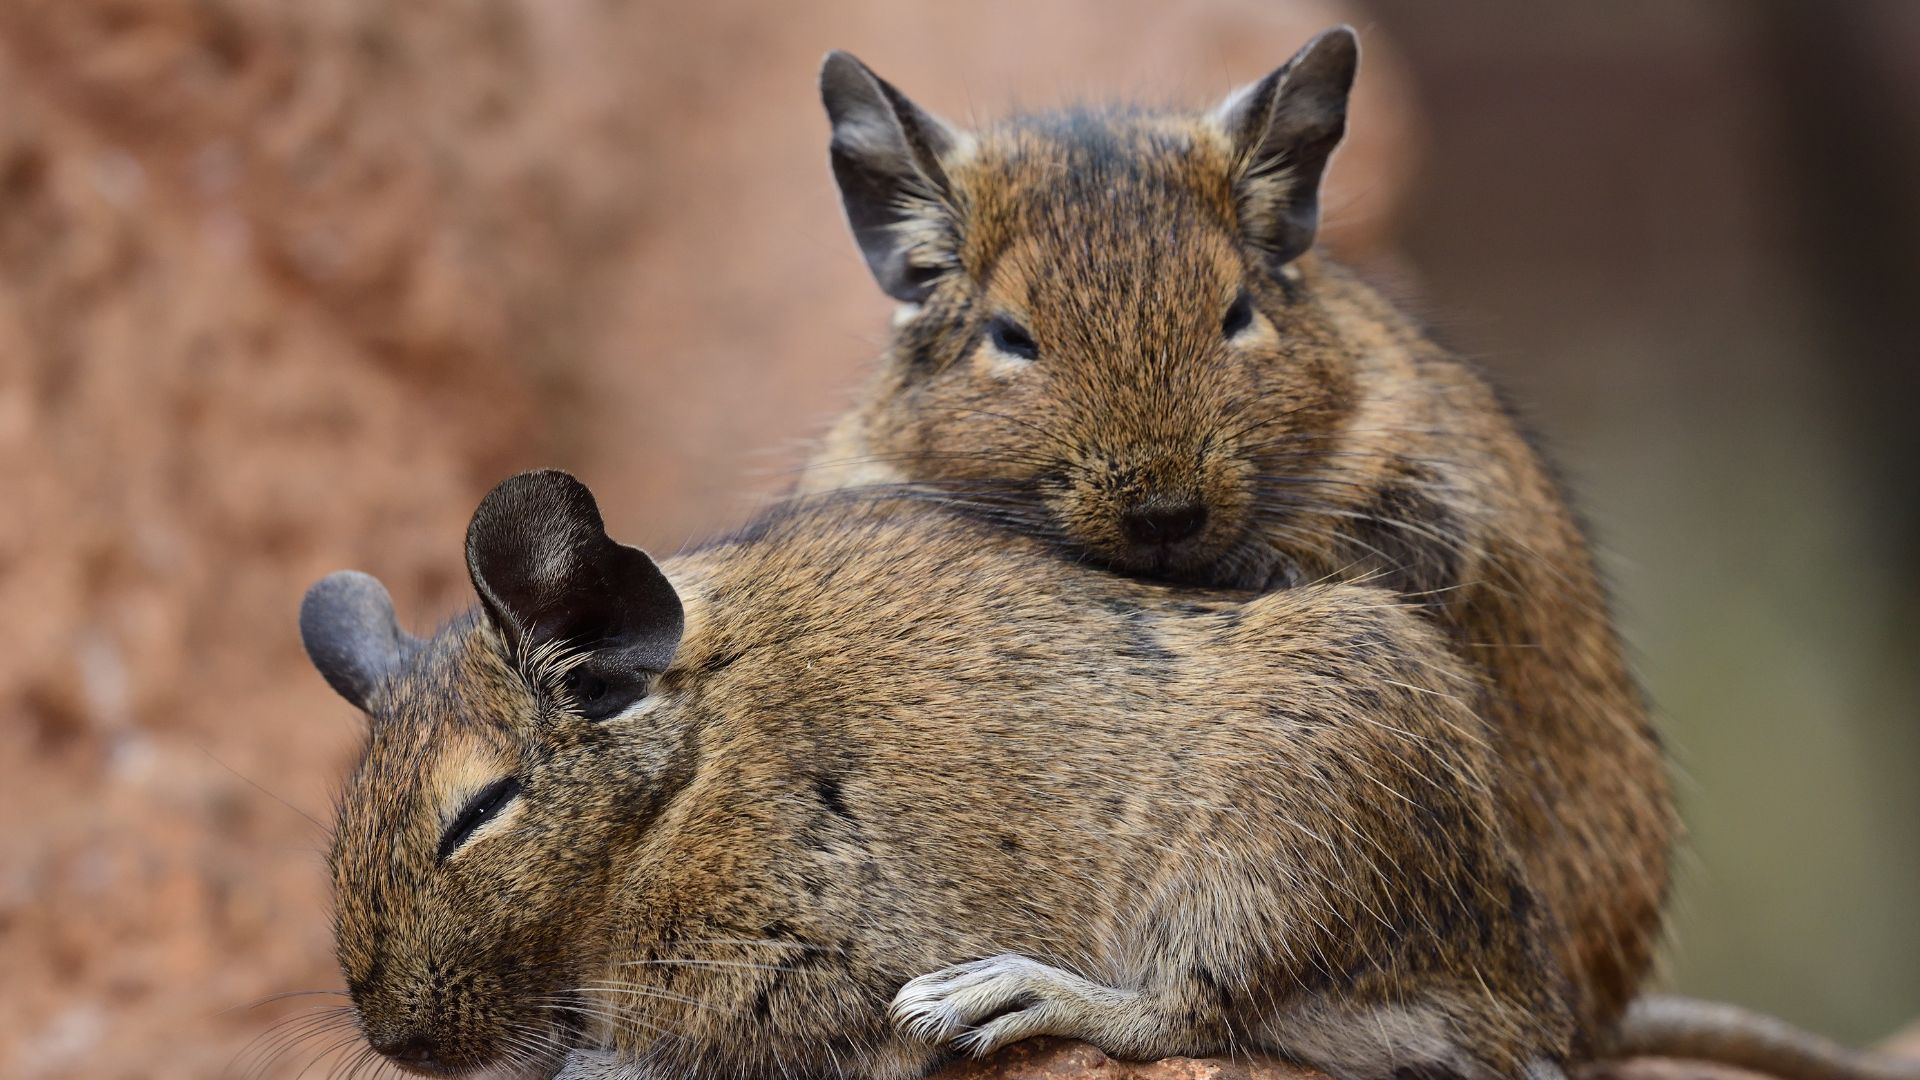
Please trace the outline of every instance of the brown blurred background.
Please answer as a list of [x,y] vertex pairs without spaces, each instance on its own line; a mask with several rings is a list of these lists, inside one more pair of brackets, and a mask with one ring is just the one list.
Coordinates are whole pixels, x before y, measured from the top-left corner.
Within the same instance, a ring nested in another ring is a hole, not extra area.
[[1920,5],[1785,0],[1585,5],[1548,20],[1531,3],[1154,2],[958,5],[623,4],[602,0],[338,0],[4,0],[0,14],[0,543],[0,1076],[214,1077],[252,1036],[318,998],[249,1005],[269,993],[336,987],[318,825],[361,737],[358,718],[303,662],[293,616],[306,584],[341,565],[377,572],[421,628],[467,602],[459,539],[478,496],[511,469],[557,463],[596,486],[616,533],[664,550],[735,520],[789,479],[799,445],[833,413],[874,356],[888,310],[841,229],[811,79],[825,49],[849,47],[930,107],[959,119],[1079,96],[1207,101],[1268,70],[1326,22],[1352,20],[1368,48],[1351,141],[1335,164],[1328,243],[1401,286],[1447,338],[1507,381],[1561,451],[1614,570],[1623,621],[1679,754],[1694,841],[1679,899],[1668,981],[1862,1041],[1920,1013],[1920,428],[1909,415],[1920,389]]

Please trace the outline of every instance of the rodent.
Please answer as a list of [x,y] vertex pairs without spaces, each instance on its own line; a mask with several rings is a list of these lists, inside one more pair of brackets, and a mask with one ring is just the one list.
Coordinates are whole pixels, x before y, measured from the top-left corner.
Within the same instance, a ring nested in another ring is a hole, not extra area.
[[1345,130],[1347,98],[1358,65],[1357,37],[1344,26],[1319,35],[1281,68],[1204,114],[1106,107],[1022,115],[972,131],[940,121],[844,52],[826,59],[820,85],[832,128],[830,159],[849,224],[878,284],[901,304],[890,347],[858,404],[833,428],[801,482],[802,491],[884,484],[1042,539],[1120,573],[1193,585],[1272,589],[1303,581],[1363,581],[1415,600],[1482,680],[1479,702],[1506,765],[1501,805],[1531,878],[1561,919],[1555,950],[1574,988],[1581,1047],[1602,1044],[1644,979],[1661,926],[1677,824],[1662,747],[1626,663],[1586,541],[1551,472],[1491,385],[1374,290],[1313,251],[1321,174]]
[[1418,605],[1470,664],[1501,761],[1500,805],[1530,880],[1555,918],[1553,949],[1572,989],[1576,1058],[1607,1061],[1638,1054],[1715,1060],[1802,1080],[1920,1075],[1920,1066],[1861,1055],[1724,1004],[1638,996],[1662,923],[1677,823],[1663,750],[1623,654],[1585,536],[1551,469],[1496,388],[1374,289],[1314,251],[1321,177],[1344,131],[1359,49],[1354,32],[1342,26],[1319,35],[1281,67],[1204,114],[1107,107],[1017,116],[977,131],[941,121],[845,52],[829,55],[819,81],[832,129],[830,159],[849,225],[878,284],[899,303],[891,344],[859,403],[830,431],[798,487],[803,491],[882,486],[1036,538],[1119,573],[1204,587],[1277,588],[1303,581],[1357,581],[1389,588]]
[[1504,767],[1469,700],[1470,675],[1430,622],[1388,591],[1336,581],[1255,596],[1144,583],[1059,558],[1046,545],[922,503],[848,492],[780,506],[731,537],[660,563],[608,537],[590,492],[571,476],[549,471],[511,477],[483,500],[468,530],[466,558],[480,604],[421,641],[401,630],[379,582],[347,571],[321,580],[302,603],[301,636],[320,673],[370,719],[370,740],[342,795],[330,854],[339,960],[365,1036],[388,1059],[422,1074],[546,1075],[570,1054],[567,1076],[910,1079],[957,1050],[984,1051],[1034,1033],[1080,1037],[1124,1058],[1268,1048],[1349,1078],[1557,1076],[1574,1024],[1545,932],[1551,918],[1510,847],[1494,796]]

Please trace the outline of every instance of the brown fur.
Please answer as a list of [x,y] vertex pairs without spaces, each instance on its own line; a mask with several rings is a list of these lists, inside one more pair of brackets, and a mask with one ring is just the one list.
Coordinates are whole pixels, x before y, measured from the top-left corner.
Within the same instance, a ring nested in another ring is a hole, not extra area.
[[[1642,982],[1659,929],[1675,823],[1662,751],[1625,663],[1584,538],[1548,471],[1486,382],[1355,277],[1310,254],[1275,268],[1270,249],[1250,239],[1270,234],[1286,176],[1254,176],[1218,117],[1109,109],[1020,117],[976,133],[942,129],[941,199],[919,201],[898,228],[910,259],[927,270],[862,401],[831,433],[802,486],[808,490],[886,483],[953,505],[1124,573],[1202,585],[1264,588],[1305,580],[1369,581],[1418,601],[1476,672],[1504,766],[1501,801],[1530,875],[1566,931],[1557,949],[1575,986],[1583,1036],[1603,1035]],[[1138,544],[1123,529],[1127,514],[1164,505],[1205,507],[1205,527],[1180,544]],[[1030,333],[1038,355],[1025,362],[996,348],[987,327],[1001,315]],[[1229,340],[1222,318],[1243,289],[1257,310],[1251,328]],[[909,128],[940,123],[915,111],[902,119]]]
[[[496,611],[463,615],[421,646],[392,631],[385,601],[310,602],[304,625],[321,668],[374,718],[371,742],[345,793],[332,854],[340,960],[366,1033],[377,1045],[424,1047],[443,1069],[544,1076],[571,1047],[607,1045],[624,1061],[601,1074],[588,1054],[569,1076],[906,1079],[933,1067],[944,1043],[982,1050],[1039,1031],[1082,1036],[1126,1057],[1275,1048],[1346,1077],[1549,1074],[1567,1053],[1572,1024],[1543,941],[1549,919],[1509,852],[1493,793],[1509,784],[1464,693],[1471,680],[1427,622],[1386,591],[1321,584],[1254,597],[1154,586],[1056,560],[1044,546],[915,504],[833,498],[782,508],[735,538],[664,564],[685,608],[685,637],[641,704],[597,723],[576,713],[568,678],[592,647],[511,648]],[[478,789],[512,775],[523,792],[444,858],[442,833]]]

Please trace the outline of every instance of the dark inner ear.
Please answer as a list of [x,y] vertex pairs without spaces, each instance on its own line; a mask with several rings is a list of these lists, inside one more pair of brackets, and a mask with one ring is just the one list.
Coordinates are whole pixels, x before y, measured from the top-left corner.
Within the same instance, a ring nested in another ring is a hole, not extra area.
[[644,694],[649,677],[667,669],[683,630],[683,609],[676,592],[652,559],[639,549],[617,543],[608,536],[593,496],[583,484],[564,472],[549,470],[516,475],[498,486],[480,503],[467,534],[467,558],[471,578],[488,612],[522,663],[546,647],[564,647],[585,654],[571,671],[567,685],[581,712],[596,718],[613,715]]
[[1348,102],[1358,63],[1358,41],[1351,28],[1340,26],[1317,35],[1288,62],[1257,83],[1231,96],[1216,116],[1234,145],[1237,164],[1236,193],[1244,237],[1263,253],[1274,271],[1310,248],[1317,230],[1320,186],[1330,156],[1344,135]]
[[923,243],[910,235],[915,228],[951,229],[948,180],[940,159],[954,147],[955,134],[848,53],[836,51],[828,55],[820,75],[821,95],[833,128],[829,155],[850,227],[876,281],[891,297],[920,303],[946,268],[941,253],[919,250]]
[[302,602],[299,621],[303,644],[314,666],[338,693],[370,716],[369,700],[373,692],[422,645],[398,627],[389,593],[377,579],[357,571],[340,571],[326,577],[309,589]]

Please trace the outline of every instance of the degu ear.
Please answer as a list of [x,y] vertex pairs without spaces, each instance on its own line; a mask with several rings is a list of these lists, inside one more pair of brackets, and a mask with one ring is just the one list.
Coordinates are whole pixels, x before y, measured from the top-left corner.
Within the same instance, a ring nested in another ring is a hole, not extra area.
[[1353,29],[1342,25],[1321,33],[1303,47],[1291,60],[1259,81],[1232,94],[1213,114],[1233,149],[1235,192],[1243,234],[1275,271],[1310,248],[1318,225],[1320,184],[1329,158],[1344,134],[1349,96],[1357,69],[1358,43]]
[[639,549],[617,543],[608,536],[591,492],[580,481],[559,470],[520,473],[497,486],[481,503],[468,529],[466,549],[470,576],[488,612],[521,659],[547,646],[562,645],[588,652],[586,665],[601,678],[626,682],[640,673],[663,671],[671,661],[683,631],[683,611],[678,595],[651,558]]
[[390,596],[382,584],[372,576],[354,571],[339,571],[324,578],[308,589],[301,606],[299,621],[303,644],[314,666],[337,692],[363,711],[370,712],[369,699],[378,686],[420,648],[422,643],[399,628]]
[[821,96],[832,125],[830,159],[849,225],[876,281],[887,294],[901,301],[919,303],[929,294],[937,277],[953,267],[956,221],[948,178],[941,161],[958,147],[965,136],[917,106],[849,53],[834,51],[827,56],[820,74]]

